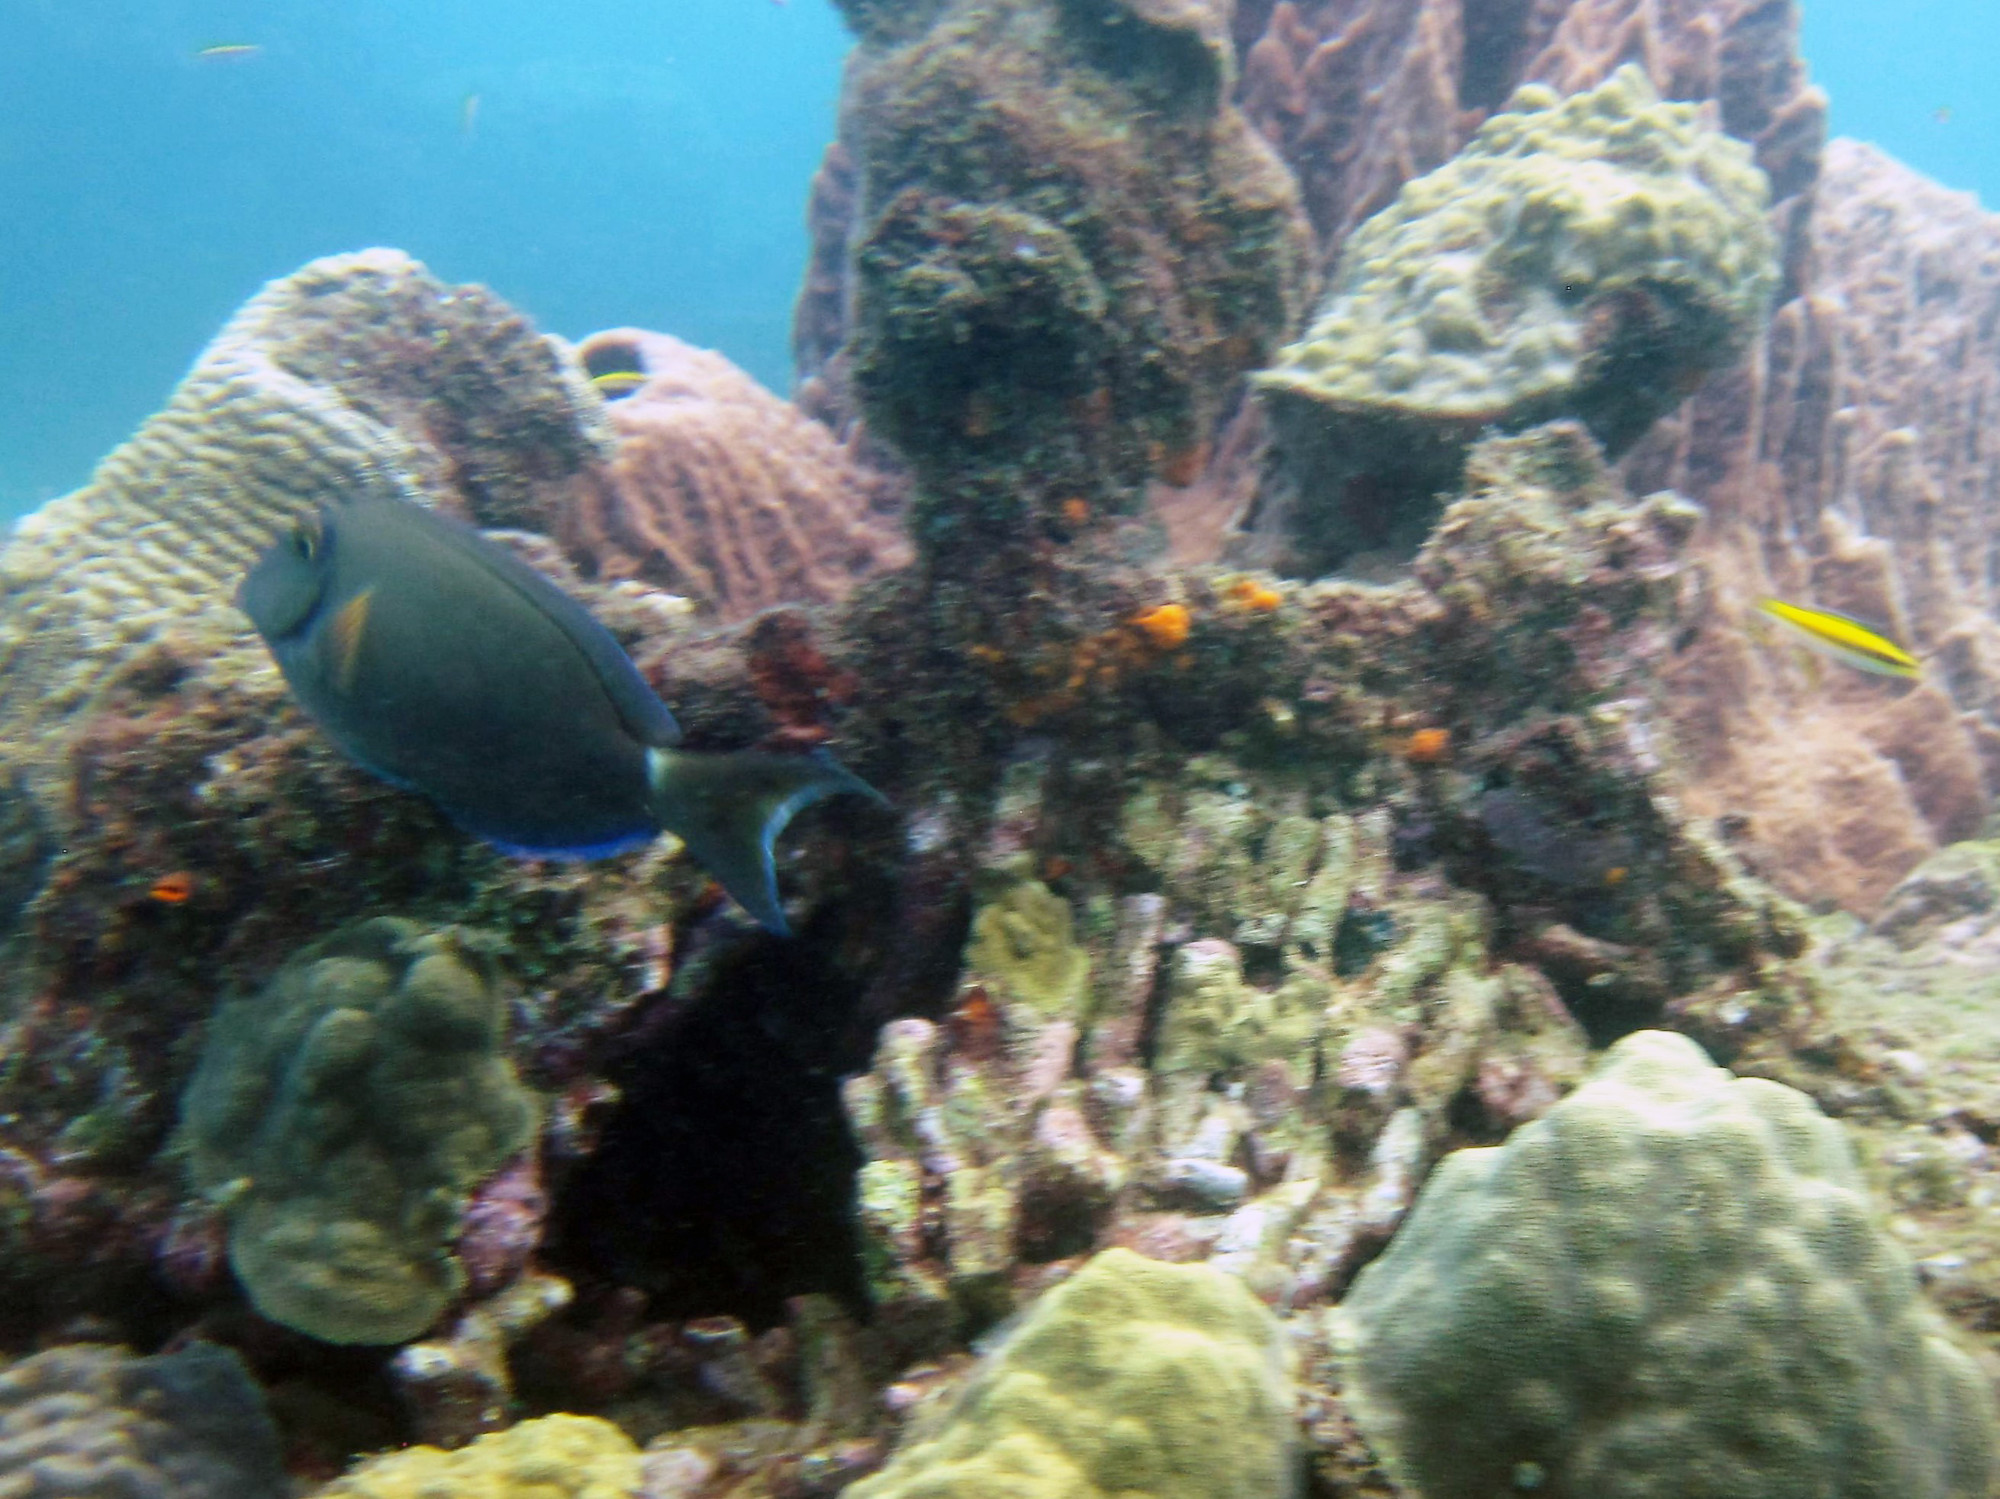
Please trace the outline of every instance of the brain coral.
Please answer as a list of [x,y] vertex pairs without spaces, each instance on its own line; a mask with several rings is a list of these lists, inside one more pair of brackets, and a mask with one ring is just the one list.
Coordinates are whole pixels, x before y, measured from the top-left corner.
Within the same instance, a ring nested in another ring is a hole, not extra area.
[[1499,1148],[1459,1150],[1435,1170],[1401,1231],[1332,1315],[1347,1363],[1348,1401],[1363,1430],[1425,1499],[1464,1499],[1532,1489],[1537,1495],[1685,1499],[1885,1495],[1914,1499],[1985,1496],[1994,1473],[1993,1399],[1984,1377],[1920,1296],[1910,1262],[1876,1222],[1844,1134],[1803,1095],[1773,1082],[1732,1078],[1679,1035],[1641,1031],[1616,1044],[1590,1082]]
[[777,603],[810,603],[836,600],[863,577],[906,562],[909,550],[895,523],[901,484],[860,464],[828,429],[771,393],[723,356],[657,333],[622,328],[593,335],[577,347],[586,369],[633,369],[645,382],[608,408],[617,443],[614,458],[591,477],[556,522],[555,534],[576,561],[601,577],[638,577],[708,603],[725,619],[741,619]]
[[[0,729],[48,726],[85,702],[112,670],[169,627],[225,605],[248,565],[286,522],[325,503],[382,493],[441,505],[492,526],[530,523],[608,443],[599,403],[564,350],[481,287],[448,287],[399,251],[371,250],[321,259],[270,285],[245,305],[197,361],[163,409],[101,463],[87,486],[25,518],[0,555]],[[230,610],[222,627],[244,627]]]
[[78,1345],[55,1348],[0,1369],[0,1493],[11,1499],[283,1499],[290,1492],[282,1466],[279,1438],[259,1390],[234,1353],[208,1343],[194,1343],[177,1352],[143,1358],[106,1346]]
[[260,1313],[315,1337],[337,1343],[394,1343],[422,1334],[463,1286],[466,1272],[449,1250],[469,1193],[534,1137],[537,1109],[500,1050],[506,1012],[490,958],[455,929],[429,934],[407,921],[377,917],[308,947],[282,968],[262,995],[222,1005],[182,1104],[182,1133],[194,1182],[228,1215],[230,1260]]
[[1206,1265],[1168,1265],[1114,1248],[1100,1254],[1041,1301],[972,1381],[938,1428],[907,1443],[884,1472],[848,1490],[853,1499],[1278,1499],[1294,1491],[1294,1399],[1278,1325],[1241,1283]]
[[1623,67],[1598,87],[1563,100],[1541,85],[1524,88],[1447,164],[1412,182],[1347,240],[1323,307],[1305,336],[1257,377],[1301,490],[1291,524],[1307,563],[1336,566],[1347,554],[1413,540],[1395,533],[1407,500],[1450,486],[1469,440],[1491,425],[1514,429],[1566,415],[1582,419],[1610,452],[1621,450],[1755,335],[1777,281],[1776,239],[1765,219],[1767,188],[1745,145],[1708,127],[1697,105],[1662,103],[1637,67]]
[[428,1499],[448,1495],[458,1499],[629,1499],[641,1490],[641,1455],[630,1439],[609,1421],[587,1416],[555,1413],[483,1436],[456,1452],[422,1445],[369,1460],[319,1491],[319,1499]]

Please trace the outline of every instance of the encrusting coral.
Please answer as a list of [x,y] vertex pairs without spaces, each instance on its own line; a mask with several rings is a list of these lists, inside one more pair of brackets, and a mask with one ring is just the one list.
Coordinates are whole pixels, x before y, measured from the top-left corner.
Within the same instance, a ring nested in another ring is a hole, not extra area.
[[1292,1387],[1282,1335],[1272,1315],[1235,1280],[1207,1266],[1168,1265],[1114,1248],[1104,1252],[1040,1300],[967,1386],[935,1431],[918,1431],[881,1474],[847,1490],[856,1499],[994,1499],[1028,1495],[1082,1499],[1281,1499],[1295,1489]]
[[842,99],[841,147],[856,168],[850,264],[852,312],[842,352],[862,414],[911,466],[919,483],[913,516],[918,547],[974,561],[995,542],[1074,532],[1096,512],[1130,508],[1149,472],[1199,467],[1198,453],[1240,373],[1263,359],[1295,318],[1307,291],[1307,233],[1288,174],[1234,107],[1226,16],[1220,7],[1141,0],[853,0],[846,16],[861,38]]
[[395,918],[376,918],[312,945],[282,969],[262,995],[222,1005],[183,1103],[183,1132],[192,1178],[229,1220],[230,1261],[260,1312],[330,1343],[395,1343],[423,1333],[466,1284],[465,1270],[450,1252],[469,1193],[534,1138],[538,1109],[501,1052],[506,1013],[490,956],[457,932],[432,933]]
[[635,1499],[642,1487],[641,1455],[631,1439],[610,1422],[589,1416],[555,1413],[483,1436],[455,1452],[420,1446],[368,1460],[317,1492],[325,1499],[423,1499],[448,1493],[458,1499]]
[[[565,352],[483,288],[447,286],[400,251],[371,250],[314,261],[253,297],[200,357],[162,410],[99,465],[88,486],[25,517],[0,552],[0,733],[37,742],[56,736],[110,675],[172,627],[243,628],[228,605],[245,569],[287,523],[321,505],[375,494],[434,504],[490,526],[536,524],[580,471],[608,451],[602,408]],[[59,743],[25,757],[30,765],[59,751]]]
[[110,1346],[81,1344],[54,1348],[0,1368],[0,1493],[18,1499],[283,1499],[290,1493],[277,1433],[256,1383],[235,1354],[212,1343],[194,1343],[175,1352],[142,1358]]
[[1845,1136],[1801,1094],[1770,1081],[1731,1078],[1683,1036],[1642,1031],[1617,1043],[1585,1086],[1497,1148],[1460,1151],[1436,1167],[1400,1232],[1332,1315],[1347,1370],[1349,1408],[1399,1476],[1432,1499],[1528,1490],[1555,1498],[1608,1493],[1738,1499],[1797,1494],[1983,1496],[1995,1472],[1994,1403],[1985,1377],[1921,1297],[1910,1261],[1877,1220]]
[[1563,100],[1546,87],[1523,88],[1449,163],[1412,182],[1346,241],[1326,302],[1306,334],[1253,381],[1268,403],[1296,488],[1287,522],[1267,513],[1257,525],[1290,524],[1293,566],[1322,572],[1361,552],[1413,550],[1436,513],[1422,502],[1453,483],[1467,445],[1485,428],[1517,429],[1562,416],[1581,419],[1614,456],[1753,338],[1777,282],[1776,241],[1764,218],[1768,191],[1745,146],[1704,124],[1694,105],[1662,103],[1640,70],[1628,66],[1594,89]]
[[1089,956],[1074,940],[1072,913],[1066,901],[1038,880],[1011,880],[976,911],[966,957],[971,972],[990,981],[999,993],[1052,1016],[1074,1011],[1089,977]]
[[644,381],[608,406],[616,449],[553,520],[552,533],[585,572],[604,579],[634,578],[706,602],[725,620],[741,619],[777,603],[825,603],[843,596],[860,579],[906,561],[910,550],[894,525],[902,483],[864,466],[822,426],[764,388],[720,354],[696,348],[663,334],[623,328],[591,335],[575,351],[587,370],[614,358]]

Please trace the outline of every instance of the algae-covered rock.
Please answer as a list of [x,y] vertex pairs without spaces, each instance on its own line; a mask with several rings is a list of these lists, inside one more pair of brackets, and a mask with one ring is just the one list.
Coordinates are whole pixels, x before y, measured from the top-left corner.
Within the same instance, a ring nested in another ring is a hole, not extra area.
[[282,968],[262,995],[222,1005],[183,1101],[182,1133],[194,1182],[226,1213],[231,1263],[262,1314],[331,1343],[393,1343],[422,1333],[464,1285],[464,1270],[450,1252],[467,1194],[533,1138],[537,1109],[501,1051],[506,1012],[491,959],[461,931],[427,933],[412,922],[378,917],[309,947]]
[[1606,1494],[1716,1499],[1803,1495],[1985,1496],[1994,1472],[1994,1403],[1985,1378],[1920,1295],[1910,1261],[1877,1222],[1844,1134],[1801,1093],[1768,1081],[1732,1078],[1683,1036],[1641,1031],[1617,1044],[1590,1082],[1499,1148],[1458,1151],[1438,1166],[1388,1251],[1364,1271],[1332,1318],[1346,1364],[1347,1399],[1364,1433],[1426,1499],[1531,1491],[1549,1498]]
[[1116,1248],[1102,1253],[1041,1301],[972,1381],[940,1426],[909,1441],[883,1473],[848,1490],[853,1499],[1111,1499],[1281,1499],[1293,1491],[1293,1389],[1277,1322],[1237,1280],[1207,1266],[1165,1264]]
[[641,1491],[641,1455],[631,1439],[612,1423],[589,1415],[555,1414],[524,1422],[480,1438],[455,1452],[422,1445],[369,1460],[319,1491],[321,1499],[428,1499],[447,1494],[456,1499],[629,1499]]
[[1616,455],[1755,334],[1776,284],[1776,239],[1765,219],[1768,188],[1745,146],[1707,125],[1697,105],[1661,102],[1641,71],[1628,65],[1595,89],[1562,100],[1542,85],[1522,89],[1451,162],[1412,182],[1348,240],[1317,320],[1256,382],[1268,400],[1298,485],[1290,519],[1299,563],[1319,571],[1378,548],[1411,551],[1431,519],[1430,495],[1451,486],[1467,444],[1480,432],[1576,416]]
[[1075,941],[1073,914],[1067,901],[1039,881],[1017,879],[980,907],[974,918],[967,958],[971,972],[999,987],[1005,997],[1021,1000],[1043,1014],[1062,1015],[1074,1009],[1084,992],[1090,972],[1089,954]]

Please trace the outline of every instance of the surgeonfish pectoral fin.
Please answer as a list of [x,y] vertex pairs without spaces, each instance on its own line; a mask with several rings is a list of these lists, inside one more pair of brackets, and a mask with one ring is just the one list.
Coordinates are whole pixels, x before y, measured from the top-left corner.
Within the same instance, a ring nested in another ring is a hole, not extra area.
[[880,794],[829,757],[752,751],[707,753],[658,748],[649,753],[653,813],[664,827],[681,837],[695,859],[763,926],[781,937],[790,931],[778,897],[772,851],[775,838],[799,810],[823,798],[849,792],[882,802]]

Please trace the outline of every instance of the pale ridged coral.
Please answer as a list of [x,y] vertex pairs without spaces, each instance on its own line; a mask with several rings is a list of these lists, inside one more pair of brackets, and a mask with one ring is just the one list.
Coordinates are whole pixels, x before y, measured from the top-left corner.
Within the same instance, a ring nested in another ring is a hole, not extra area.
[[1777,281],[1776,241],[1765,221],[1767,189],[1745,146],[1707,127],[1695,106],[1662,103],[1638,68],[1623,68],[1598,88],[1563,101],[1548,88],[1525,88],[1448,164],[1409,184],[1346,242],[1327,300],[1310,330],[1254,382],[1267,401],[1298,492],[1268,503],[1259,528],[1289,527],[1294,565],[1321,572],[1361,552],[1413,550],[1435,512],[1424,502],[1452,484],[1467,445],[1485,427],[1518,428],[1564,415],[1579,418],[1615,453],[1753,338]]
[[282,1499],[289,1493],[278,1437],[259,1390],[235,1354],[209,1343],[195,1343],[177,1352],[144,1358],[101,1344],[58,1347],[0,1369],[0,1492],[14,1499]]
[[910,553],[895,524],[901,500],[899,481],[862,465],[828,430],[758,384],[723,356],[657,333],[622,328],[593,335],[577,348],[587,370],[605,362],[641,373],[645,382],[609,405],[617,449],[555,521],[554,533],[582,568],[604,578],[638,578],[710,604],[724,619],[738,620],[777,603],[822,603],[842,597],[858,580],[906,561]]
[[481,1437],[456,1452],[420,1446],[370,1459],[319,1491],[320,1499],[424,1499],[447,1494],[459,1499],[632,1499],[641,1491],[641,1456],[631,1439],[610,1422],[589,1416],[555,1413]]
[[1432,1499],[1531,1491],[1554,1499],[1611,1492],[1645,1496],[1903,1495],[1967,1499],[1987,1494],[1995,1465],[1994,1399],[1977,1364],[1956,1346],[1920,1293],[1910,1261],[1877,1220],[1845,1136],[1800,1093],[1772,1082],[1731,1078],[1683,1036],[1644,1031],[1617,1044],[1589,1083],[1499,1148],[1459,1151],[1437,1167],[1388,1251],[1364,1271],[1333,1319],[1348,1362],[1350,1407],[1401,1478]]
[[480,287],[449,287],[399,251],[373,250],[315,261],[252,298],[205,351],[162,410],[101,464],[88,486],[24,519],[0,555],[0,730],[30,738],[53,734],[117,667],[173,626],[243,627],[227,605],[244,570],[286,523],[322,504],[380,495],[439,505],[493,526],[533,523],[605,444],[600,407],[561,348]]
[[449,1251],[471,1191],[534,1138],[538,1110],[500,1050],[506,1015],[490,956],[459,933],[427,934],[410,922],[378,917],[306,949],[255,999],[225,1004],[212,1021],[206,1051],[184,1098],[183,1134],[195,1183],[229,1219],[231,1262],[260,1312],[313,1336],[338,1343],[394,1343],[422,1334],[466,1283],[465,1269]]
[[1059,1499],[1281,1499],[1294,1491],[1293,1391],[1277,1321],[1236,1280],[1209,1267],[1167,1265],[1115,1248],[1101,1254],[1042,1300],[974,1378],[936,1431],[918,1432],[883,1473],[848,1490],[857,1499]]

